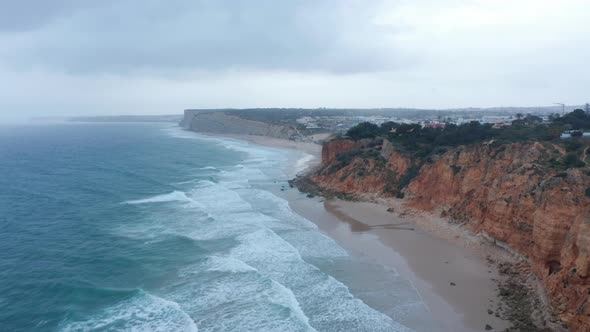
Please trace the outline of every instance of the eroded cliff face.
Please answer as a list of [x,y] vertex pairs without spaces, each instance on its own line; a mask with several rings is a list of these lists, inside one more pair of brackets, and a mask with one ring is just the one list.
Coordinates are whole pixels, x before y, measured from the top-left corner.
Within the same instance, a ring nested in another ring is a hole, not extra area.
[[549,143],[519,143],[499,145],[485,144],[457,147],[428,160],[417,160],[399,152],[389,142],[336,140],[325,144],[321,167],[310,179],[325,190],[355,195],[384,196],[405,196],[411,206],[435,212],[461,223],[474,232],[487,235],[529,261],[530,265],[545,287],[555,310],[572,331],[590,331],[590,306],[588,299],[590,292],[590,199],[585,192],[590,186],[590,167],[560,170],[551,163],[565,153],[559,146]]
[[411,167],[415,167],[414,162],[409,158],[405,157],[392,147],[388,141],[367,139],[358,141],[344,140],[335,140],[325,143],[322,150],[322,166],[311,178],[313,182],[319,185],[324,191],[347,194],[362,194],[376,196],[386,195],[393,196],[401,194],[400,183]]
[[220,111],[203,111],[185,110],[184,119],[179,123],[183,128],[198,132],[226,134],[249,135],[256,135],[287,139],[291,139],[300,135],[296,128],[291,126],[274,124],[246,119]]

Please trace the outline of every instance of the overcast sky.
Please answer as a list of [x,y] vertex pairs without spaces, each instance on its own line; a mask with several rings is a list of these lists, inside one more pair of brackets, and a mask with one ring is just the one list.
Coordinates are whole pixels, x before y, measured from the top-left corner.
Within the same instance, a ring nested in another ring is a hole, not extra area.
[[432,108],[546,105],[560,101],[570,104],[581,104],[590,100],[590,1],[586,0],[339,0],[103,0],[99,1],[67,0],[0,0],[0,119],[39,116],[119,114],[179,114],[184,108],[263,107],[405,107]]

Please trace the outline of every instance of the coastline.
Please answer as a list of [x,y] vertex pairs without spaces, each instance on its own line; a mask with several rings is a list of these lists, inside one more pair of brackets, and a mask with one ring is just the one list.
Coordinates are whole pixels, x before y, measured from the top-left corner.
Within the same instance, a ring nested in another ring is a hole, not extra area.
[[215,137],[232,138],[242,140],[259,145],[275,148],[296,150],[305,153],[314,157],[314,159],[310,164],[306,165],[308,169],[311,166],[319,164],[321,160],[321,152],[322,146],[313,142],[305,141],[293,141],[285,139],[262,136],[249,135],[231,134],[224,134],[200,132],[198,133]]
[[[440,331],[464,331],[505,330],[512,324],[497,313],[498,307],[502,307],[503,299],[499,296],[498,283],[507,278],[499,274],[493,261],[515,261],[507,251],[470,234],[456,225],[450,225],[446,221],[431,214],[406,207],[403,201],[398,199],[381,200],[377,202],[353,202],[336,199],[310,198],[296,189],[279,193],[288,200],[291,208],[298,214],[315,223],[322,232],[332,238],[350,253],[364,257],[395,270],[414,285],[430,312]],[[261,136],[212,134],[216,136],[234,138],[269,147],[296,150],[312,156],[304,161],[307,170],[318,165],[321,160],[321,145],[309,142],[298,142]],[[394,212],[387,212],[391,206]]]
[[[387,205],[367,202],[355,202],[332,199],[327,200],[315,199],[313,203],[308,203],[309,199],[292,197],[289,201],[293,210],[317,224],[321,231],[334,239],[342,246],[353,254],[362,256],[394,269],[406,279],[411,281],[423,299],[440,331],[483,331],[488,325],[494,330],[504,330],[510,326],[509,322],[494,315],[497,305],[501,303],[495,280],[501,278],[495,268],[491,267],[485,257],[489,255],[494,257],[504,254],[486,246],[480,247],[475,239],[471,239],[469,244],[461,245],[462,239],[458,237],[449,242],[443,235],[455,237],[455,230],[441,228],[427,221],[429,228],[419,222],[420,216],[404,217],[388,212]],[[309,206],[315,204],[315,208]]]

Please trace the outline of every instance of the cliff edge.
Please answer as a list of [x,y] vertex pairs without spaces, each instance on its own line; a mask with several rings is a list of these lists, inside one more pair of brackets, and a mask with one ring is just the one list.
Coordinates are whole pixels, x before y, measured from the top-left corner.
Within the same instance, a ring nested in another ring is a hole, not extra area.
[[289,139],[294,139],[301,136],[299,132],[295,126],[276,124],[246,119],[223,111],[207,110],[185,110],[183,119],[179,124],[185,129],[197,132],[224,134],[251,135],[267,136],[276,138]]
[[533,271],[543,285],[555,311],[572,331],[590,331],[590,306],[588,302],[590,288],[590,166],[567,168],[556,164],[567,154],[562,146],[549,142],[524,142],[499,144],[492,142],[458,146],[424,158],[403,152],[389,141],[381,138],[368,138],[359,140],[339,139],[324,143],[321,167],[308,176],[307,180],[324,192],[346,196],[381,197],[402,197],[413,207],[438,213],[453,222],[460,223],[473,232],[482,235],[503,246],[529,263]]

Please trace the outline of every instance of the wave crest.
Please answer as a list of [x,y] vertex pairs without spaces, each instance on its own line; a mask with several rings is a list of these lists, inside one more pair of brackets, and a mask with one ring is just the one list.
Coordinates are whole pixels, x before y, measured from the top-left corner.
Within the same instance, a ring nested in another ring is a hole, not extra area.
[[175,201],[182,202],[189,202],[193,201],[183,192],[179,191],[174,191],[167,194],[158,195],[143,199],[125,201],[123,204],[132,204],[130,205],[141,204],[154,203],[171,202]]
[[92,331],[96,330],[119,331],[123,330],[128,331],[172,331],[197,332],[198,328],[192,318],[184,311],[180,307],[178,303],[158,297],[140,290],[137,295],[128,300],[119,303],[85,319],[80,321],[74,321],[64,322],[59,330],[64,331]]

